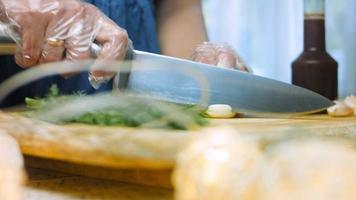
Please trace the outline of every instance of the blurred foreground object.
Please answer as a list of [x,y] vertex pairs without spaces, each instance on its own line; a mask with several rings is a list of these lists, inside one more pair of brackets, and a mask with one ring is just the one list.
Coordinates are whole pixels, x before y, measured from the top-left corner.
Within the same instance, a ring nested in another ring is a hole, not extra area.
[[[176,200],[198,200],[202,199],[217,200],[261,200],[277,200],[281,199],[302,200],[345,200],[352,199],[356,194],[356,152],[350,140],[336,139],[332,137],[308,136],[299,131],[298,135],[285,135],[279,138],[276,134],[265,133],[260,140],[249,133],[244,135],[229,127],[216,127],[205,131],[197,136],[178,157],[176,169],[173,180],[176,191]],[[264,139],[268,139],[268,135],[271,142],[265,143]]]
[[198,200],[202,199],[217,200],[235,200],[254,199],[256,188],[256,181],[259,163],[261,159],[262,155],[258,148],[257,144],[242,136],[237,134],[235,130],[229,127],[219,127],[208,130],[197,136],[193,141],[178,157],[176,170],[174,174],[174,184],[176,191],[176,200]]
[[22,186],[24,182],[23,159],[18,146],[17,142],[4,131],[0,130],[0,200],[21,200]]
[[262,168],[262,185],[260,198],[271,200],[299,199],[306,200],[352,200],[356,195],[356,152],[351,146],[346,143],[340,142],[323,141],[321,138],[317,140],[299,140],[283,143],[274,147],[266,155],[265,163]]
[[218,44],[207,42],[202,43],[204,44],[198,45],[193,54],[192,58],[194,61],[201,62],[206,64],[215,65],[219,67],[223,67],[228,68],[242,70],[240,71],[252,72],[252,71],[237,54],[229,45],[225,44]]
[[325,0],[304,0],[304,51],[292,64],[292,80],[293,84],[312,90],[332,100],[336,100],[338,93],[338,63],[326,52],[325,37],[325,18],[324,14],[325,6]]

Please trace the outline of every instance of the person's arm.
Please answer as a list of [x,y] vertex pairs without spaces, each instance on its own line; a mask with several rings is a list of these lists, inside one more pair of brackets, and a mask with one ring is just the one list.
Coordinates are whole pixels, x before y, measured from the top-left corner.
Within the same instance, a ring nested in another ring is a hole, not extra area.
[[237,54],[230,46],[223,44],[208,43],[208,38],[203,17],[202,4],[201,0],[157,0],[157,18],[160,44],[161,46],[162,54],[187,59],[192,59],[195,61],[217,66],[231,68],[246,71],[250,71],[243,61],[242,61]]
[[192,51],[200,44],[207,40],[207,35],[205,27],[202,9],[201,0],[157,0],[157,17],[159,38],[161,47],[162,53],[163,54],[176,57],[189,59],[192,55]]

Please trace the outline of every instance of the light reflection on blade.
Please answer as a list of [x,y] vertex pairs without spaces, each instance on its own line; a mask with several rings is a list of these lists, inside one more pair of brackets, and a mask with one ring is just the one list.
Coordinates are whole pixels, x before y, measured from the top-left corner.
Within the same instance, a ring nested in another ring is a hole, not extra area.
[[284,114],[288,115],[309,113],[321,111],[334,104],[330,100],[318,94],[300,87],[246,73],[233,70],[220,68],[212,66],[179,59],[136,51],[136,55],[130,77],[129,86],[129,90],[139,93],[162,97],[178,103],[193,104],[197,103],[206,106],[213,104],[228,104],[236,111],[247,113],[264,115],[269,114]]

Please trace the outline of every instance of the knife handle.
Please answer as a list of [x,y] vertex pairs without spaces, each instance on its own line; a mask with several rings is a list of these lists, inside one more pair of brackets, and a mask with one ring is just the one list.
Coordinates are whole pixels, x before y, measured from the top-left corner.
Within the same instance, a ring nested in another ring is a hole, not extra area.
[[13,40],[9,37],[5,36],[1,36],[0,34],[0,55],[12,55],[14,54],[16,49],[16,45]]
[[[10,37],[6,36],[0,36],[0,55],[14,55],[16,50],[16,45],[15,43]],[[103,48],[99,45],[95,43],[92,43],[92,44],[90,47],[91,56],[94,58],[98,58],[97,57],[100,53],[102,49]],[[132,46],[132,42],[130,41],[129,41],[129,47],[126,54],[125,60],[133,60],[134,56],[134,50]]]
[[[0,55],[14,55],[16,50],[16,43],[10,37],[6,36],[0,36]],[[113,85],[113,89],[117,90],[117,89],[121,90],[125,90],[127,88],[130,74],[130,71],[123,71],[125,72],[120,72],[115,76]],[[96,59],[100,53],[103,47],[95,43],[92,43],[90,47],[91,56]],[[135,51],[132,44],[131,40],[129,40],[129,46],[127,50],[125,60],[133,60],[135,56]]]
[[[121,71],[114,77],[113,86],[113,90],[117,90],[122,91],[126,90],[128,86],[129,78],[130,74],[130,70],[126,71]],[[90,48],[91,54],[93,58],[97,58],[100,53],[102,50],[102,46],[99,45],[93,42]],[[132,42],[133,41],[129,40],[128,48],[126,54],[125,60],[129,60],[130,61],[134,59],[135,55],[135,51],[133,47]],[[129,68],[133,67],[131,66],[131,62],[127,63],[130,65]]]
[[[12,41],[10,41],[1,37],[0,40],[0,55],[14,55],[16,50],[16,44]],[[102,50],[102,47],[97,44],[93,43],[90,48],[90,52],[92,57],[95,58],[99,55],[101,50]]]

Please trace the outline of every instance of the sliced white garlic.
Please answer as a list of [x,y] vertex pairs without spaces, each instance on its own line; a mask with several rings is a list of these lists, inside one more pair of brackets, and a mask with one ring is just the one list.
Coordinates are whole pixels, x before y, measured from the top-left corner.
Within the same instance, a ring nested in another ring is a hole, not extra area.
[[328,108],[327,111],[330,116],[337,117],[345,117],[349,116],[353,114],[353,110],[345,103],[341,101],[335,101],[335,105],[331,107]]
[[236,113],[232,110],[231,106],[224,104],[214,104],[209,106],[207,111],[206,112],[207,115],[212,118],[232,118],[236,116]]
[[352,109],[353,109],[354,114],[356,117],[356,98],[353,94],[352,96],[348,96],[344,101],[346,105]]

